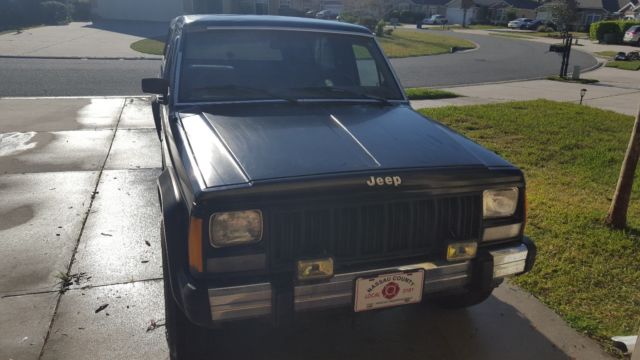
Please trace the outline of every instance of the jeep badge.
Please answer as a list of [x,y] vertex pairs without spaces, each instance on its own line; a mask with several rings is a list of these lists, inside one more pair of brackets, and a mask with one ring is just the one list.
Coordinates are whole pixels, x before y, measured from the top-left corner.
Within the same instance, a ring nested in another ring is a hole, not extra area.
[[402,181],[401,177],[397,176],[389,177],[391,176],[383,177],[377,177],[371,176],[366,182],[368,186],[372,187],[375,186],[382,186],[386,185],[390,186],[392,185],[396,187],[400,185]]

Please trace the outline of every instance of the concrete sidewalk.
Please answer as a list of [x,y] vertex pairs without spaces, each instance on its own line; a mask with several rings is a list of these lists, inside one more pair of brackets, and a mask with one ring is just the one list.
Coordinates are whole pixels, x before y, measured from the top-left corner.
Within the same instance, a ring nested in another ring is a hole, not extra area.
[[0,57],[64,58],[134,59],[138,58],[153,59],[160,59],[161,57],[137,52],[130,48],[131,43],[149,37],[162,36],[166,34],[168,24],[150,23],[114,22],[95,23],[72,22],[68,25],[39,27],[25,30],[21,33],[11,33],[0,35]]
[[437,100],[424,100],[412,101],[412,107],[417,108],[424,108],[448,106],[470,105],[539,99],[545,99],[559,101],[580,102],[580,89],[587,89],[583,104],[590,106],[634,116],[637,112],[640,101],[640,72],[615,69],[611,68],[601,68],[583,75],[586,77],[600,80],[600,83],[590,85],[544,80],[538,80],[442,88],[465,97]]
[[[0,270],[0,359],[78,359],[164,359],[168,357],[165,339],[159,224],[160,219],[155,182],[161,167],[160,148],[147,99],[104,98],[0,99],[0,160]],[[498,288],[486,302],[466,310],[448,311],[426,306],[408,306],[351,318],[321,313],[301,317],[293,329],[274,329],[253,324],[226,329],[215,338],[216,358],[253,359],[532,359],[610,359],[596,343],[572,330],[559,317],[529,294],[507,283]],[[73,275],[61,294],[60,273]]]

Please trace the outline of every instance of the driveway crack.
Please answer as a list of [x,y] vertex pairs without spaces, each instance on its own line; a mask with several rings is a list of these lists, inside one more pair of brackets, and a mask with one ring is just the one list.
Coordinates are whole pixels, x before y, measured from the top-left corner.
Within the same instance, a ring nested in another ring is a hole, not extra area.
[[[78,237],[75,244],[67,270],[66,275],[70,277],[73,263],[74,263],[80,241],[84,232],[85,227],[91,211],[103,173],[105,169],[105,166],[111,152],[117,131],[125,108],[128,100],[125,98],[122,103],[118,118],[108,150],[100,169],[90,200]],[[58,297],[50,323],[39,354],[38,359],[42,359],[46,345],[50,337],[53,326],[54,325],[61,299],[64,294],[60,293]]]

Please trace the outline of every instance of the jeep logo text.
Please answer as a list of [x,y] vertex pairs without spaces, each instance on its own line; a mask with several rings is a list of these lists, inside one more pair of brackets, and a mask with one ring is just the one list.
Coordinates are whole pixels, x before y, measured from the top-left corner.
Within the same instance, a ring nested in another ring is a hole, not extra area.
[[400,185],[402,181],[401,177],[397,176],[389,177],[390,176],[384,177],[376,177],[372,176],[366,181],[367,185],[372,187],[375,186],[382,186],[386,185],[390,186],[392,185],[396,187]]

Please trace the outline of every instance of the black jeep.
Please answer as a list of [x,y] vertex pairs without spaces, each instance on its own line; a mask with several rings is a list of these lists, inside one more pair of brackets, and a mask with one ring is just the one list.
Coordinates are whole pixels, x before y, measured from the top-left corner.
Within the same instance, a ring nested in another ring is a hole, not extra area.
[[201,336],[209,329],[242,319],[266,318],[278,326],[285,326],[305,312],[340,307],[359,312],[432,300],[448,307],[470,306],[486,299],[505,276],[529,272],[535,259],[535,245],[523,234],[526,215],[525,181],[521,171],[495,154],[433,120],[425,118],[412,109],[396,76],[373,36],[367,28],[333,21],[285,17],[212,15],[178,17],[171,24],[160,78],[142,80],[143,91],[156,94],[153,109],[162,148],[164,170],[158,181],[163,220],[162,237],[167,333],[172,358],[190,358],[202,350]]

